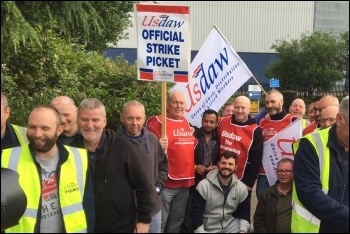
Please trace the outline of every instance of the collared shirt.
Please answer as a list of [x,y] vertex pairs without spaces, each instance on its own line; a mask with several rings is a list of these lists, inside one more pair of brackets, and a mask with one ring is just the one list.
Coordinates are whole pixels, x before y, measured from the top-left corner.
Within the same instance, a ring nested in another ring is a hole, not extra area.
[[90,162],[93,166],[96,162],[98,157],[101,153],[102,151],[102,147],[106,139],[106,134],[105,131],[102,135],[100,142],[98,146],[94,152],[92,152],[88,150],[89,163]]

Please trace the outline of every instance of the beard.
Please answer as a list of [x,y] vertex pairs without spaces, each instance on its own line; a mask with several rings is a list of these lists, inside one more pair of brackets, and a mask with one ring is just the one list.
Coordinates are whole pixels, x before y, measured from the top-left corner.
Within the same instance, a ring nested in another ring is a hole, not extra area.
[[281,112],[281,107],[272,107],[265,109],[267,110],[269,115],[272,116],[277,114]]
[[221,176],[221,177],[225,178],[229,178],[230,177],[234,174],[235,170],[232,170],[224,168],[225,169],[221,169],[220,168],[219,173]]
[[203,131],[204,133],[208,133],[208,134],[213,132],[215,129],[216,128],[210,128],[210,130],[209,131],[204,128],[203,127]]
[[58,138],[59,137],[55,136],[51,138],[47,138],[43,139],[44,143],[43,145],[36,142],[37,138],[36,138],[33,136],[31,136],[27,135],[28,141],[29,141],[31,146],[33,147],[34,151],[37,151],[43,153],[47,152],[52,149],[55,144],[56,144]]

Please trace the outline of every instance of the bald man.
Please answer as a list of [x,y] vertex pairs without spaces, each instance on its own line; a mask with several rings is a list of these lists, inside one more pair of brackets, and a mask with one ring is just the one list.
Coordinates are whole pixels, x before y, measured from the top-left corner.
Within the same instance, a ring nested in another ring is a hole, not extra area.
[[78,132],[77,117],[77,107],[76,107],[74,102],[70,97],[66,96],[59,96],[54,98],[51,102],[51,106],[55,107],[59,112],[61,116],[61,122],[64,127],[64,131],[60,134],[59,139],[63,144],[67,145],[77,137],[81,135],[79,131]]
[[294,116],[302,118],[302,125],[303,129],[310,123],[305,119],[303,119],[304,114],[305,116],[306,108],[305,103],[302,99],[298,98],[294,100],[293,101],[289,108],[289,113]]
[[321,115],[322,110],[329,106],[339,106],[339,101],[337,97],[333,95],[325,95],[317,102],[315,102],[314,110],[315,112],[315,120],[317,124],[310,125],[305,128],[303,132],[303,135],[305,135],[312,132],[317,128],[319,128],[321,127],[320,123]]
[[324,129],[332,126],[336,121],[336,116],[339,111],[339,106],[329,106],[324,109],[323,109],[321,113],[320,124],[321,125],[320,129]]
[[[161,233],[179,233],[185,214],[185,210],[189,193],[189,189],[195,182],[194,178],[195,176],[194,151],[198,141],[193,135],[188,121],[183,117],[186,107],[186,99],[184,94],[181,91],[175,90],[168,93],[167,101],[166,136],[169,142],[167,150],[168,166],[168,177],[165,183],[164,190],[162,190],[162,205],[161,214],[162,216]],[[155,134],[159,140],[162,136],[162,115],[157,115],[149,118],[146,124],[147,130]]]
[[252,189],[256,180],[261,164],[262,166],[263,143],[262,130],[257,124],[254,118],[250,117],[250,112],[251,108],[250,99],[244,96],[238,96],[235,100],[233,114],[230,118],[223,118],[218,127],[218,135],[220,139],[220,154],[228,150],[237,153],[239,159],[238,162],[236,172],[237,178],[245,184],[248,190],[249,201],[250,201]]

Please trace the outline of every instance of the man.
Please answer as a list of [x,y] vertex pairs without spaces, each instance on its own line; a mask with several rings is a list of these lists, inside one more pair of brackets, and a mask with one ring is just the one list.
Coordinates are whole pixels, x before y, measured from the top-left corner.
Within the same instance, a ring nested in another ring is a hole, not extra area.
[[322,97],[321,97],[318,102],[315,102],[315,108],[314,106],[315,116],[315,123],[313,124],[311,124],[304,129],[303,134],[304,135],[305,135],[312,132],[317,128],[320,128],[320,122],[321,114],[322,110],[329,106],[339,106],[339,101],[337,97],[333,95],[326,95]]
[[240,181],[239,181],[235,173],[237,166],[237,154],[230,151],[225,151],[220,157],[218,164],[218,169],[213,170],[207,174],[206,178],[199,183],[194,193],[192,207],[192,222],[196,233],[200,232],[219,233],[247,233],[250,226],[249,222],[250,218],[249,214],[250,210],[250,201],[248,198],[248,192],[245,185]]
[[320,128],[321,130],[329,127],[333,125],[336,121],[336,116],[339,110],[339,106],[329,106],[324,109],[323,109],[321,113],[320,124]]
[[233,114],[234,108],[234,106],[233,101],[229,101],[225,103],[222,110],[221,117],[229,117]]
[[[109,130],[105,130],[106,122],[106,113],[105,106],[98,100],[94,98],[86,98],[79,104],[78,111],[78,126],[81,136],[72,141],[71,145],[82,148],[86,148],[88,151],[89,163],[92,174],[95,198],[96,224],[94,232],[119,232],[128,233],[133,232],[140,233],[149,232],[151,205],[149,183],[143,168],[141,159],[132,145],[130,141]],[[136,192],[137,203],[135,201],[133,191]],[[137,204],[137,211],[134,205]]]
[[183,224],[184,232],[189,233],[193,231],[191,216],[192,199],[195,188],[201,180],[205,179],[206,175],[212,170],[217,168],[217,164],[219,155],[220,145],[219,138],[217,134],[218,118],[218,114],[215,110],[209,109],[204,111],[201,122],[202,126],[196,129],[194,133],[194,137],[199,141],[195,149],[195,185],[190,188],[190,190],[187,202],[185,216]]
[[11,124],[7,121],[10,116],[10,109],[6,95],[2,92],[1,93],[1,150],[18,146],[27,144],[28,140],[26,134],[27,129],[26,128]]
[[195,130],[194,137],[199,141],[195,149],[195,186],[197,186],[199,182],[205,178],[207,173],[216,168],[217,168],[217,164],[219,155],[220,145],[219,138],[217,134],[218,120],[218,114],[215,110],[209,109],[204,111],[201,124],[202,124],[202,127]]
[[259,171],[262,162],[263,146],[263,140],[261,128],[256,124],[255,120],[250,115],[250,99],[244,96],[238,96],[234,102],[234,113],[230,118],[226,118],[222,120],[218,128],[218,133],[220,140],[220,154],[228,150],[234,152],[238,155],[239,159],[235,173],[238,179],[242,181],[246,185],[248,192],[248,199],[251,200],[251,193]]
[[64,130],[60,136],[59,135],[59,140],[64,144],[68,144],[78,136],[80,135],[77,124],[77,108],[74,103],[74,101],[70,98],[66,96],[59,96],[52,99],[51,104],[54,107],[58,110],[61,116],[62,125],[64,126]]
[[[265,103],[265,107],[268,112],[268,116],[262,119],[259,125],[261,127],[263,134],[263,141],[265,142],[267,141],[293,122],[296,118],[286,112],[283,108],[283,104],[284,102],[282,93],[277,90],[273,89],[267,93]],[[257,181],[257,185],[256,189],[257,197],[259,197],[262,192],[269,187],[270,187],[263,165],[261,165]],[[268,155],[265,156],[268,157]]]
[[315,111],[313,110],[314,106],[314,102],[311,102],[308,107],[308,112],[307,112],[309,123],[312,123],[314,121],[315,117]]
[[222,109],[220,118],[219,116],[218,119],[218,123],[220,123],[223,118],[226,117],[230,117],[233,113],[233,101],[228,101],[223,105]]
[[37,106],[29,113],[27,136],[30,144],[4,150],[2,155],[1,166],[16,171],[19,175],[19,183],[27,197],[27,206],[26,211],[19,221],[18,225],[12,227],[5,230],[5,232],[12,232],[21,233],[25,232],[46,233],[61,233],[84,232],[88,231],[92,232],[94,223],[93,216],[93,200],[91,180],[88,173],[88,169],[87,154],[86,150],[62,145],[57,139],[64,129],[61,123],[59,112],[54,108],[50,106]]
[[277,180],[275,184],[264,191],[260,197],[259,196],[254,216],[254,232],[259,233],[291,233],[291,218],[292,208],[291,204],[292,200],[293,176],[293,160],[289,158],[284,157],[278,162],[276,174],[277,174]]
[[347,96],[341,101],[336,118],[336,123],[329,128],[314,132],[303,137],[298,141],[293,144],[294,158],[294,185],[292,197],[293,205],[291,229],[292,227],[292,232],[335,233],[349,233],[349,96]]
[[121,120],[123,124],[118,130],[117,133],[121,136],[131,141],[142,161],[142,166],[143,166],[150,184],[152,210],[151,214],[152,218],[149,231],[151,233],[161,233],[161,198],[160,191],[163,190],[168,171],[168,164],[166,156],[160,143],[156,136],[152,133],[147,131],[147,129],[143,126],[146,120],[145,110],[144,105],[137,101],[134,100],[126,102],[123,106],[121,116]]
[[[168,178],[165,183],[165,188],[162,192],[162,233],[166,232],[173,233],[179,233],[181,225],[184,219],[186,205],[190,187],[194,184],[194,151],[197,141],[193,135],[189,123],[183,116],[186,106],[185,96],[181,91],[175,90],[169,93],[167,100],[166,136],[168,140],[167,156],[168,158]],[[162,115],[150,117],[146,124],[148,131],[152,132],[159,138],[161,139]]]
[[304,114],[305,116],[306,108],[305,103],[302,99],[296,98],[298,99],[293,100],[289,108],[289,113],[298,118],[302,118],[302,126],[303,130],[307,125],[311,124],[305,119],[303,119]]

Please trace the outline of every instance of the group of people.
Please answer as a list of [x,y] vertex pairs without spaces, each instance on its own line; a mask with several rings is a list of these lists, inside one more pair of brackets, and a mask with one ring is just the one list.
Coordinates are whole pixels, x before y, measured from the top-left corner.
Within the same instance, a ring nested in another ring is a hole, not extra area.
[[[9,123],[10,109],[5,95],[1,92],[1,166],[16,171],[19,175],[19,182],[27,197],[27,208],[16,226],[8,228],[4,232],[126,232],[146,233],[213,232],[229,233],[234,232],[349,232],[349,163],[349,96],[340,101],[334,95],[327,95],[315,99],[308,107],[308,120],[303,120],[303,137],[293,144],[294,158],[281,158],[276,169],[277,180],[273,187],[269,184],[262,164],[263,144],[297,119],[305,115],[306,108],[303,99],[294,99],[288,111],[283,109],[283,96],[278,90],[271,90],[266,94],[265,109],[255,117],[250,116],[250,99],[242,95],[224,106],[221,117],[216,111],[209,109],[202,114],[201,127],[191,126],[184,116],[187,101],[183,93],[175,90],[168,93],[167,102],[166,131],[162,136],[162,115],[154,116],[147,119],[144,104],[134,100],[126,102],[123,106],[120,117],[122,124],[116,131],[105,129],[107,121],[105,107],[102,102],[94,98],[86,98],[76,107],[74,101],[66,96],[54,97],[50,104],[35,107],[29,115],[27,129]],[[250,205],[253,187],[255,183],[258,202],[252,221]]]

